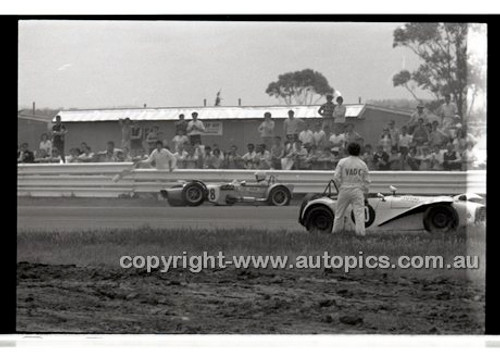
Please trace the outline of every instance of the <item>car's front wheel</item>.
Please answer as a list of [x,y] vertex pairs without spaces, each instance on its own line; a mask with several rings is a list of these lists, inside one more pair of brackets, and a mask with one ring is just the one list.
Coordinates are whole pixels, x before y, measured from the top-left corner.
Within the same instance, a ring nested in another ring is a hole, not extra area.
[[269,204],[273,206],[286,206],[290,203],[291,199],[291,194],[289,190],[287,188],[283,187],[276,187],[270,191],[268,199]]
[[332,231],[334,222],[334,216],[333,212],[326,207],[322,206],[320,207],[316,207],[311,210],[307,213],[306,227],[309,232],[314,232],[329,233]]
[[430,232],[446,232],[451,230],[455,230],[458,226],[459,220],[458,214],[454,208],[448,205],[437,205],[429,207],[425,212],[423,219],[425,229]]
[[198,206],[202,204],[205,200],[206,196],[206,188],[199,182],[190,182],[184,186],[182,193],[182,198],[186,205],[191,206]]

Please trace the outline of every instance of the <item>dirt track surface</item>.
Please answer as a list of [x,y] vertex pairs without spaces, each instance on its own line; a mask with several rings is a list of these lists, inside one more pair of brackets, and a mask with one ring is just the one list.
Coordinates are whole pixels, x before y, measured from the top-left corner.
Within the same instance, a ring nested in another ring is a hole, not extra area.
[[198,274],[176,270],[166,273],[116,269],[108,267],[78,267],[71,265],[50,265],[20,262],[18,266],[18,332],[105,333],[227,333],[256,334],[267,333],[322,334],[343,333],[426,334],[484,334],[484,291],[477,289],[470,281],[444,278],[425,279],[378,273],[371,275],[344,274],[340,271],[311,270],[307,272],[294,270],[205,270]]

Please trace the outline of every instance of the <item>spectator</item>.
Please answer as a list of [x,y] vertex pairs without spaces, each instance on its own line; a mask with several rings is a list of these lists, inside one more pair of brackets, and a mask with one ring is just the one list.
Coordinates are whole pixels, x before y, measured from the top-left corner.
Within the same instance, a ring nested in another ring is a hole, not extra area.
[[182,129],[178,129],[177,131],[178,133],[173,137],[172,141],[174,152],[178,152],[185,147],[183,146],[189,142],[189,138],[187,137]]
[[174,154],[167,149],[163,147],[163,142],[159,140],[156,143],[156,148],[152,151],[150,155],[146,160],[138,161],[138,165],[142,165],[146,164],[151,165],[154,163],[156,169],[167,169],[172,172],[176,167],[176,163],[177,159]]
[[264,115],[264,120],[258,127],[258,131],[262,140],[262,142],[267,146],[265,147],[269,148],[272,146],[274,135],[275,123],[271,118],[271,113],[269,112],[265,112]]
[[242,157],[237,152],[237,146],[233,145],[232,145],[229,152],[226,154],[225,159],[225,168],[230,169],[241,169],[243,168],[243,164]]
[[469,170],[474,169],[476,168],[477,158],[473,149],[473,144],[469,143],[467,143],[467,147],[463,152],[461,156],[462,160],[462,170],[465,171]]
[[212,155],[211,148],[210,146],[206,146],[204,150],[204,153],[202,158],[203,160],[203,169],[211,169],[215,168],[214,165],[214,156]]
[[433,152],[431,153],[432,159],[432,170],[439,171],[443,170],[443,164],[444,160],[443,158],[444,150],[441,149],[439,145],[434,145],[433,148]]
[[418,151],[428,143],[429,139],[429,135],[427,130],[425,126],[424,125],[424,119],[420,118],[417,125],[414,130],[413,135],[413,141]]
[[327,102],[319,107],[318,112],[323,118],[322,126],[323,130],[327,125],[330,129],[333,129],[334,113],[334,111],[336,107],[334,103],[333,102],[333,95],[331,94],[326,95]]
[[285,120],[283,125],[286,138],[291,142],[296,142],[294,141],[298,140],[298,135],[304,123],[303,119],[298,118],[294,118],[294,114],[295,114],[293,110],[289,110],[288,115],[289,117]]
[[220,169],[223,167],[224,159],[220,149],[219,148],[215,148],[212,153],[212,164],[214,169]]
[[21,146],[20,150],[18,153],[18,163],[34,163],[35,161],[34,153],[33,152],[29,150],[29,144],[24,142]]
[[[46,133],[42,133],[38,151],[39,153],[43,151],[43,154],[46,155],[51,155],[52,151],[52,141],[48,138],[48,134]],[[38,154],[37,157],[40,157]]]
[[384,128],[380,137],[378,143],[383,149],[386,153],[390,154],[392,149],[393,142],[391,136],[391,134],[389,128]]
[[57,149],[63,163],[64,161],[65,163],[65,153],[64,149],[65,143],[65,136],[67,133],[66,127],[61,123],[61,116],[57,115],[56,118],[56,122],[54,126],[52,128],[52,146]]
[[369,144],[368,144],[364,146],[364,151],[361,157],[362,160],[367,164],[368,168],[372,170],[376,170],[377,168],[377,166],[374,161],[373,157],[373,153],[372,146]]
[[417,151],[416,147],[410,147],[407,155],[405,159],[403,170],[409,170],[416,171],[418,170],[420,165],[420,161],[417,156]]
[[373,161],[375,165],[375,169],[378,170],[388,170],[390,169],[389,158],[389,154],[386,153],[381,145],[377,145],[377,151],[373,156]]
[[294,157],[293,159],[294,153],[294,147],[292,143],[288,140],[284,142],[284,148],[283,157],[281,160],[281,169],[286,170],[291,170],[293,166],[294,162]]
[[156,148],[156,144],[159,140],[159,127],[157,126],[153,126],[146,136],[146,141],[147,145],[148,153],[152,153]]
[[174,155],[176,158],[176,162],[177,168],[186,169],[185,160],[188,154],[184,147],[184,144],[180,144],[177,149],[175,153],[174,151]]
[[411,143],[413,142],[413,137],[411,134],[407,133],[407,126],[403,126],[399,138],[398,147],[399,145],[399,151],[403,156],[407,154]]
[[345,139],[345,144],[343,147],[344,149],[346,145],[347,145],[351,143],[356,143],[360,144],[360,140],[362,139],[361,135],[355,131],[354,130],[354,124],[350,123],[346,125],[347,129],[347,130],[344,135]]
[[463,128],[458,128],[456,136],[452,141],[456,151],[461,154],[462,153],[467,149],[467,145],[469,144],[468,140],[467,135],[464,131]]
[[184,160],[183,165],[185,169],[194,169],[198,167],[199,159],[199,153],[197,148],[189,143],[186,147],[186,149],[187,155],[184,156]]
[[119,161],[124,162],[132,162],[133,160],[133,158],[130,153],[130,149],[127,147],[123,147],[121,151],[118,154]]
[[445,144],[447,140],[447,135],[438,127],[440,122],[436,121],[432,121],[432,129],[430,133],[429,134],[429,145],[433,148],[436,146],[440,147],[444,145]]
[[184,113],[179,115],[179,120],[175,122],[176,135],[186,135],[187,133],[187,129],[188,123],[185,119]]
[[205,146],[198,141],[196,141],[194,146],[195,152],[195,153],[197,156],[197,163],[195,168],[203,168],[204,157],[205,153]]
[[54,163],[64,163],[58,149],[54,148],[52,150],[52,154],[49,162]]
[[144,154],[143,139],[143,131],[141,127],[139,127],[136,121],[133,121],[131,126],[130,133],[130,143],[132,155],[134,157],[138,156],[140,154]]
[[321,169],[319,162],[320,153],[316,145],[313,144],[310,148],[306,159],[306,163],[309,165],[309,169]]
[[75,163],[79,162],[79,160],[80,150],[77,148],[72,148],[69,150],[69,154],[66,158],[66,163]]
[[401,155],[396,148],[391,148],[389,155],[389,169],[392,170],[401,170]]
[[306,148],[310,147],[314,142],[313,132],[310,129],[309,125],[306,121],[304,124],[304,129],[300,132],[299,137],[299,139]]
[[123,150],[116,148],[115,149],[115,145],[113,141],[108,141],[106,150],[98,153],[99,159],[98,157],[99,162],[119,162],[119,153]]
[[90,162],[94,161],[94,154],[91,150],[91,147],[85,144],[83,148],[82,147],[82,152],[78,157],[78,161],[81,162]]
[[335,147],[331,148],[331,158],[332,168],[334,168],[336,167],[338,162],[343,156],[344,152],[342,147]]
[[461,170],[462,166],[462,161],[460,155],[455,149],[454,145],[452,143],[448,143],[446,152],[443,155],[443,169],[447,171],[457,170]]
[[131,126],[131,122],[130,118],[125,118],[124,120],[120,119],[119,122],[121,129],[122,138],[121,139],[121,149],[126,148],[130,149],[131,147],[131,131],[132,127]]
[[198,118],[198,113],[193,111],[192,116],[192,120],[188,122],[187,129],[187,134],[192,145],[195,145],[196,143],[203,144],[201,138],[201,134],[205,133],[206,129],[204,123],[200,120]]
[[329,140],[329,144],[330,148],[338,147],[342,147],[345,143],[345,135],[346,134],[342,133],[343,129],[343,125],[338,124],[338,127],[335,127],[334,133],[330,136]]
[[330,147],[325,147],[319,151],[319,155],[317,161],[321,170],[330,170],[334,169],[336,163],[333,161],[335,161],[335,157],[333,155]]
[[421,101],[417,106],[417,111],[412,114],[409,121],[406,125],[409,133],[412,134],[414,130],[418,123],[418,119],[423,119],[425,124],[429,122],[429,117],[428,113],[425,108],[424,104]]
[[445,94],[445,101],[440,107],[437,113],[439,117],[440,115],[441,120],[441,124],[444,129],[446,129],[453,125],[455,116],[458,112],[458,109],[456,104],[452,102],[451,101],[451,97],[448,93],[446,96]]
[[395,127],[395,121],[393,120],[391,120],[388,126],[390,135],[391,135],[392,144],[392,148],[398,150],[399,150],[398,145],[400,132],[398,128]]
[[281,169],[281,160],[284,156],[284,148],[281,142],[281,137],[277,136],[274,139],[274,143],[272,147],[271,148],[270,154],[271,162],[271,168],[273,169],[277,169],[277,170]]
[[419,170],[423,171],[427,171],[432,169],[432,163],[433,157],[431,153],[429,151],[428,147],[422,147],[419,154],[417,154],[416,158],[420,161],[419,164]]
[[344,125],[346,121],[346,108],[344,104],[343,106],[343,97],[339,96],[336,98],[337,104],[333,112],[334,123],[334,127],[338,127],[338,125]]
[[313,145],[317,147],[319,149],[323,149],[326,145],[327,147],[327,140],[325,131],[322,128],[321,124],[319,122],[315,124],[315,130],[313,133]]
[[308,152],[303,146],[302,142],[299,140],[293,144],[292,158],[294,162],[293,165],[293,169],[297,169],[301,170],[308,169],[309,166],[306,161],[307,160]]
[[266,151],[266,144],[262,144],[257,146],[257,149],[255,159],[255,167],[256,169],[267,170],[271,168],[271,158],[270,153],[267,149]]
[[242,159],[244,163],[244,168],[247,169],[255,169],[255,159],[256,155],[255,148],[254,144],[251,143],[247,145],[247,148],[248,152],[242,156]]

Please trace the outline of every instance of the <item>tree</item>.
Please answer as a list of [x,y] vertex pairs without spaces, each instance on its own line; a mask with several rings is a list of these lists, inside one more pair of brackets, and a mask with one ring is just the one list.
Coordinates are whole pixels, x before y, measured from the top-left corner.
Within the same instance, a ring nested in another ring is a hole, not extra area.
[[[278,76],[278,81],[272,82],[267,86],[266,93],[269,95],[285,102],[285,104],[290,105],[294,104],[303,105],[315,104],[319,99],[327,94],[335,92],[334,90],[328,83],[328,81],[325,76],[318,72],[311,69],[303,69],[305,70],[285,73]],[[316,95],[318,97],[313,100]]]
[[467,66],[467,44],[468,24],[464,23],[408,23],[394,31],[393,35],[394,39],[393,47],[405,47],[411,50],[422,60],[422,64],[414,71],[403,70],[393,77],[393,86],[402,86],[411,92],[413,96],[417,98],[414,91],[416,86],[431,93],[438,100],[446,94],[450,94],[452,98],[457,104],[459,114],[462,118],[466,114],[467,78],[468,73]]

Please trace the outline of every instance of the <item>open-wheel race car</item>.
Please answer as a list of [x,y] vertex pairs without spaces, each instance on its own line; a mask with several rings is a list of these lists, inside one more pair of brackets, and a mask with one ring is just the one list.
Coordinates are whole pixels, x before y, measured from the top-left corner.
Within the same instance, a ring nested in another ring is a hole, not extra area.
[[[477,194],[467,193],[454,196],[430,196],[396,195],[397,189],[391,185],[392,195],[384,195],[380,193],[365,200],[365,226],[367,230],[404,231],[412,231],[445,232],[457,229],[458,227],[486,221],[486,206],[480,202],[483,198]],[[338,191],[335,181],[331,180],[326,187],[323,193],[306,196],[301,204],[299,215],[299,223],[309,231],[331,232],[333,227]],[[355,222],[352,208],[350,205],[346,213],[345,225],[347,229],[353,229]],[[336,192],[332,192],[335,187]]]
[[256,203],[265,204],[273,206],[285,206],[289,204],[292,198],[293,186],[294,185],[279,183],[275,176],[271,175],[266,178],[266,174],[262,172],[255,172],[256,182],[248,182],[244,180],[233,180],[232,182],[220,183],[205,183],[199,180],[181,181],[177,184],[167,189],[160,190],[161,195],[166,199],[171,206],[198,206],[202,204],[206,201],[216,205],[233,205],[237,203]]

